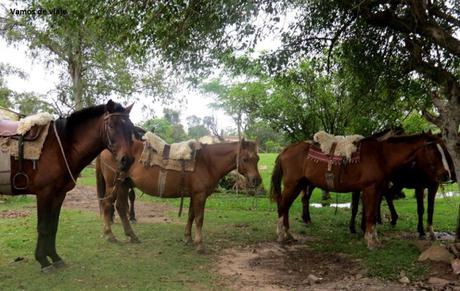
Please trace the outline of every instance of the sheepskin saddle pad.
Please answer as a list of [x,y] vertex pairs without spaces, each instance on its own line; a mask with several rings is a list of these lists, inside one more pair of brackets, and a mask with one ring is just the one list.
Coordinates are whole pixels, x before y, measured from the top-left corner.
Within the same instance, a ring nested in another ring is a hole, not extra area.
[[151,166],[155,165],[165,169],[180,171],[184,170],[187,171],[194,171],[196,152],[201,149],[201,144],[195,140],[191,140],[179,143],[168,144],[158,136],[148,131],[143,137],[144,143],[144,149],[141,155],[140,161],[145,165]]
[[[359,154],[359,141],[364,137],[360,135],[340,136],[334,136],[327,133],[323,131],[318,131],[314,136],[314,141],[318,144],[311,144],[308,154],[308,158],[317,162],[331,162],[336,165],[343,163],[344,160],[351,163],[358,163],[360,155]],[[331,149],[334,143],[337,143],[331,157]]]
[[19,158],[19,137],[24,134],[24,143],[23,158],[29,160],[39,160],[45,140],[47,136],[50,123],[53,118],[51,114],[47,113],[41,113],[23,118],[18,122],[7,120],[0,120],[0,150],[3,152],[9,152],[10,155],[16,158]]
[[51,114],[47,113],[41,113],[29,116],[16,121],[6,119],[0,120],[0,137],[9,137],[17,139],[21,136],[24,136],[24,141],[32,141],[36,139],[40,136],[41,131],[48,125],[53,118]]

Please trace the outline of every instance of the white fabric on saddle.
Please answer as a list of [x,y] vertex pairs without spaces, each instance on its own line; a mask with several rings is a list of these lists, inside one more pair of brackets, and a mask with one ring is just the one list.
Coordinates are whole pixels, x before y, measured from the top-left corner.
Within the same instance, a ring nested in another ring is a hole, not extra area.
[[[189,160],[192,158],[192,154],[194,149],[198,149],[200,147],[195,146],[193,149],[192,145],[199,144],[196,140],[192,139],[187,141],[179,143],[172,143],[170,148],[169,159],[180,160]],[[143,137],[143,140],[146,140],[151,146],[159,155],[163,155],[164,148],[167,143],[162,139],[158,136],[151,132],[146,132]]]
[[52,115],[48,113],[44,112],[46,113],[40,113],[33,115],[28,116],[24,118],[21,118],[16,133],[22,135],[28,132],[33,126],[38,125],[40,126],[48,124],[50,121],[54,119]]
[[321,149],[324,153],[329,154],[333,143],[336,142],[337,144],[333,155],[343,156],[350,160],[352,153],[358,149],[354,143],[364,138],[363,136],[359,135],[336,136],[329,134],[324,131],[319,131],[313,137],[314,141],[319,143]]

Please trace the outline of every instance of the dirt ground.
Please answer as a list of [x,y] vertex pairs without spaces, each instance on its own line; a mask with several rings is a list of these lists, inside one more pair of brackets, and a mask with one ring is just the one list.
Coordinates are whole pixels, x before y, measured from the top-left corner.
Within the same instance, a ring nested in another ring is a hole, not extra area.
[[[90,211],[99,212],[99,208],[95,186],[81,186],[79,185],[68,193],[64,201],[63,207]],[[177,209],[160,203],[148,203],[137,200],[135,202],[136,219],[140,223],[169,223],[176,222],[168,217],[167,212],[172,211],[177,211]],[[116,220],[118,217],[116,214]]]
[[[232,248],[224,250],[217,260],[215,269],[220,275],[219,286],[225,289],[240,290],[244,291],[249,290],[366,290],[460,290],[460,283],[447,266],[439,263],[432,264],[430,275],[448,279],[449,285],[434,285],[423,281],[404,284],[397,281],[384,281],[379,279],[366,277],[366,270],[362,268],[358,260],[336,253],[326,255],[316,253],[308,247],[308,242],[313,239],[302,236],[296,236],[297,241],[287,245],[281,245],[276,242],[266,242],[244,247]],[[178,210],[165,204],[143,202],[136,200],[136,214],[139,223],[179,223],[168,217],[168,212]],[[63,207],[98,212],[99,208],[95,188],[90,186],[78,186],[68,194]],[[21,211],[6,211],[0,212],[0,218],[12,218],[30,215],[34,211],[23,210]]]

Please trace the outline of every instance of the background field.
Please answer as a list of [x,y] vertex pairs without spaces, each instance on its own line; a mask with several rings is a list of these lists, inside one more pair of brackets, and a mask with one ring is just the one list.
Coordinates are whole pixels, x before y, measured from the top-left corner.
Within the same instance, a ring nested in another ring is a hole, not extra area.
[[[35,197],[13,197],[0,205],[0,212],[15,210],[31,215],[15,218],[0,218],[0,289],[48,289],[57,290],[80,289],[109,289],[118,288],[141,289],[221,289],[222,279],[215,271],[215,261],[223,248],[248,245],[256,243],[276,240],[275,222],[277,218],[276,207],[267,197],[248,197],[241,193],[215,193],[207,201],[204,228],[204,236],[208,254],[198,255],[191,246],[185,246],[181,241],[186,217],[177,218],[178,199],[164,200],[143,195],[138,199],[151,203],[162,203],[172,206],[174,210],[168,213],[174,223],[136,224],[134,228],[142,242],[141,244],[110,244],[101,238],[102,222],[97,213],[81,210],[63,209],[57,239],[58,250],[69,265],[66,269],[50,275],[42,275],[33,255],[36,237]],[[415,261],[420,253],[407,237],[414,237],[416,230],[416,204],[412,192],[406,190],[407,199],[395,201],[400,218],[396,227],[392,228],[387,221],[378,228],[383,244],[378,250],[370,252],[365,246],[361,234],[353,235],[348,232],[349,209],[323,208],[311,208],[313,224],[307,227],[300,222],[300,202],[298,198],[291,209],[291,227],[293,233],[316,238],[308,244],[317,252],[342,253],[360,261],[368,275],[395,280],[403,269],[412,280],[426,276],[427,265]],[[434,220],[435,231],[454,232],[460,197],[437,199]],[[259,165],[267,190],[275,154],[262,154]],[[86,168],[78,182],[85,185],[94,185],[94,169]],[[350,201],[350,194],[332,194],[332,200],[341,203]],[[123,238],[121,226],[116,223],[113,228],[118,238]],[[315,191],[312,202],[320,202],[320,192]],[[457,189],[457,185],[450,185],[445,192]],[[385,204],[382,209],[385,217],[389,213]]]

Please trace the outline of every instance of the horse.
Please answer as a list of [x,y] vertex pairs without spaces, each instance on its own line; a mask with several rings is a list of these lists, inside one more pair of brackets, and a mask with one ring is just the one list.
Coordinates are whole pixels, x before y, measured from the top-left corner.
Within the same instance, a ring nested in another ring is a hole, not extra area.
[[[415,189],[415,193],[417,204],[417,208],[418,220],[417,229],[420,239],[424,239],[426,235],[424,229],[423,220],[424,210],[424,189],[428,189],[427,201],[428,199],[428,206],[427,225],[426,230],[429,234],[431,241],[436,239],[433,229],[433,217],[435,197],[440,184],[446,182],[452,183],[457,181],[453,161],[445,145],[440,136],[438,136],[439,140],[436,144],[437,151],[431,151],[427,146],[417,152],[413,161],[396,170],[390,178],[392,184],[384,193],[391,215],[391,225],[396,225],[398,217],[396,210],[393,203],[393,197],[399,193],[404,188]],[[350,223],[350,231],[355,234],[355,221],[359,200],[359,193],[354,192],[352,200],[352,215]],[[444,168],[447,175],[443,177],[436,176],[438,168]],[[377,215],[377,221],[381,224],[380,206]],[[432,164],[428,164],[428,160],[436,161]],[[434,153],[438,154],[435,156],[430,156]]]
[[[157,166],[147,167],[138,161],[144,148],[144,143],[136,140],[133,142],[132,151],[135,161],[131,166],[123,183],[117,181],[118,174],[113,169],[115,162],[113,155],[107,151],[103,151],[97,159],[96,166],[97,191],[104,220],[104,235],[107,240],[113,242],[117,241],[111,230],[110,221],[110,210],[116,199],[116,208],[124,228],[125,235],[129,237],[131,242],[140,242],[133,231],[127,217],[127,199],[128,191],[131,187],[135,187],[147,194],[154,196],[161,196],[158,192],[158,183],[160,171],[166,171],[167,175],[162,196],[164,198],[177,198],[183,196],[190,197],[190,202],[187,223],[185,227],[184,240],[186,244],[192,243],[191,230],[194,221],[196,230],[194,241],[198,252],[204,252],[204,246],[202,232],[206,199],[211,195],[218,184],[219,180],[232,170],[236,169],[247,178],[252,187],[257,187],[262,182],[257,165],[259,158],[257,151],[257,145],[253,142],[243,140],[236,142],[213,144],[202,144],[200,150],[196,152],[195,168],[193,172],[185,172],[161,169]],[[177,188],[187,189],[182,191]]]
[[[20,173],[28,178],[19,189],[13,186],[12,195],[32,194],[36,195],[37,207],[37,227],[38,237],[35,252],[35,258],[40,264],[42,273],[48,273],[66,265],[57,253],[56,248],[56,237],[61,207],[67,192],[74,188],[79,174],[102,150],[107,149],[114,154],[116,162],[115,167],[122,171],[128,169],[133,159],[130,150],[132,139],[132,124],[128,116],[133,105],[125,108],[121,105],[110,100],[107,104],[91,107],[74,112],[68,118],[60,118],[51,122],[38,163],[34,163],[29,160],[19,161],[11,157],[11,176]],[[47,258],[51,258],[52,264]]]
[[[431,144],[437,144],[438,139],[429,133],[416,135],[397,137],[391,137],[383,141],[379,141],[375,138],[365,138],[360,141],[360,162],[346,165],[348,166],[332,165],[331,171],[335,177],[341,176],[331,188],[326,177],[326,173],[330,174],[327,170],[327,163],[318,163],[306,158],[311,144],[307,142],[298,142],[287,147],[277,157],[271,179],[271,198],[277,202],[279,219],[277,225],[278,241],[282,242],[293,238],[289,231],[289,208],[301,190],[309,188],[308,195],[311,195],[312,186],[336,192],[354,192],[363,191],[363,205],[365,205],[365,216],[366,224],[364,237],[369,249],[375,248],[379,243],[375,226],[376,214],[379,199],[383,189],[387,183],[391,173],[414,158],[417,151]],[[435,175],[439,177],[447,175],[442,167]],[[430,151],[437,151],[437,146],[432,146]],[[281,193],[281,183],[283,179],[284,188]]]

